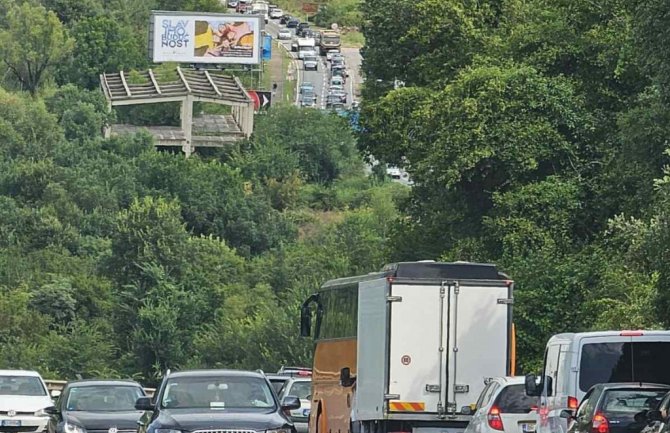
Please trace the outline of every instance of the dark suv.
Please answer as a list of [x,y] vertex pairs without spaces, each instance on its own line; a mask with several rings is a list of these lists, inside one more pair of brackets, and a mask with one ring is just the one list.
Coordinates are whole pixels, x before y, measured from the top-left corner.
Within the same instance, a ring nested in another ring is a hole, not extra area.
[[135,408],[135,403],[137,399],[145,395],[143,388],[137,383],[133,381],[117,380],[81,380],[68,382],[63,391],[55,407],[50,408],[46,411],[52,415],[47,428],[47,433],[106,433],[115,429],[119,432],[124,433],[134,432],[137,427],[137,422],[142,413]]
[[234,432],[296,433],[295,427],[285,412],[299,408],[301,404],[297,397],[287,395],[280,404],[264,374],[257,372],[229,370],[195,370],[167,374],[154,398],[139,398],[136,403],[136,409],[146,411],[139,422],[138,433],[230,433]]

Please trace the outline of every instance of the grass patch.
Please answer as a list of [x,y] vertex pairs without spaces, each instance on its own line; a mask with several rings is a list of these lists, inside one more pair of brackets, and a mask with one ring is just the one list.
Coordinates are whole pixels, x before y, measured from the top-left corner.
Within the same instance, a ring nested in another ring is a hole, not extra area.
[[282,58],[282,68],[284,80],[283,85],[283,92],[281,102],[283,104],[291,105],[295,101],[296,95],[296,83],[295,79],[297,75],[298,71],[294,70],[293,77],[295,78],[292,80],[287,80],[288,72],[292,67],[292,59],[289,54],[285,49],[278,49],[281,54]]
[[346,47],[360,48],[365,45],[365,38],[362,32],[358,31],[348,31],[342,35],[342,45]]

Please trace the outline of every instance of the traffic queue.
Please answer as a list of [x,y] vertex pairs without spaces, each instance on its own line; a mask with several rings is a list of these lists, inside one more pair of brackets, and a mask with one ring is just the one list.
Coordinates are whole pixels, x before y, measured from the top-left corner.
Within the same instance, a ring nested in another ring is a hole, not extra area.
[[0,432],[103,433],[377,433],[670,433],[670,373],[665,365],[670,356],[670,330],[605,331],[556,334],[547,341],[541,375],[516,375],[516,333],[513,319],[514,281],[492,264],[461,262],[448,263],[429,261],[391,263],[378,272],[327,281],[304,301],[300,309],[300,336],[314,338],[312,368],[282,367],[276,374],[237,370],[197,370],[166,372],[153,395],[133,380],[75,380],[49,395],[46,384],[36,371],[0,370]]

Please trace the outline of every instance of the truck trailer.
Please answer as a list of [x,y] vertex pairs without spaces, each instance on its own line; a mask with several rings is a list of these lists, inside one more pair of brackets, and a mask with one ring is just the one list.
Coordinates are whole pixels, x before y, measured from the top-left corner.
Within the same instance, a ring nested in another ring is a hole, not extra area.
[[448,263],[423,261],[392,264],[379,273],[328,281],[304,302],[301,312],[301,335],[314,335],[315,343],[310,433],[461,433],[470,421],[477,398],[491,377],[514,375],[515,358],[512,315],[513,282],[493,265],[460,262]]

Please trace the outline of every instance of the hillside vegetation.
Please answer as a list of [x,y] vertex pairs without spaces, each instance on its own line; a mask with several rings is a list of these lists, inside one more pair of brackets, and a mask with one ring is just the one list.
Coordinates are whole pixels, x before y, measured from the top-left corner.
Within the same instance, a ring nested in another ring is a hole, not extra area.
[[[110,113],[97,87],[100,72],[146,68],[146,28],[150,9],[217,11],[222,8],[216,0],[48,0],[38,1],[0,0],[0,367],[36,368],[48,377],[132,376],[152,385],[166,368],[218,366],[273,370],[282,364],[309,364],[311,344],[297,337],[298,304],[327,279],[370,272],[394,260],[437,259],[494,262],[516,281],[515,308],[520,368],[529,372],[539,364],[547,337],[557,332],[615,328],[670,327],[670,149],[670,3],[663,0],[439,0],[368,0],[361,5],[365,83],[360,132],[356,137],[344,118],[319,111],[285,107],[257,117],[255,135],[232,149],[199,153],[188,159],[177,153],[155,150],[148,135],[101,138],[102,127],[115,119],[174,123],[179,113],[173,106]],[[363,173],[363,155],[406,168],[416,184],[411,190]]]

